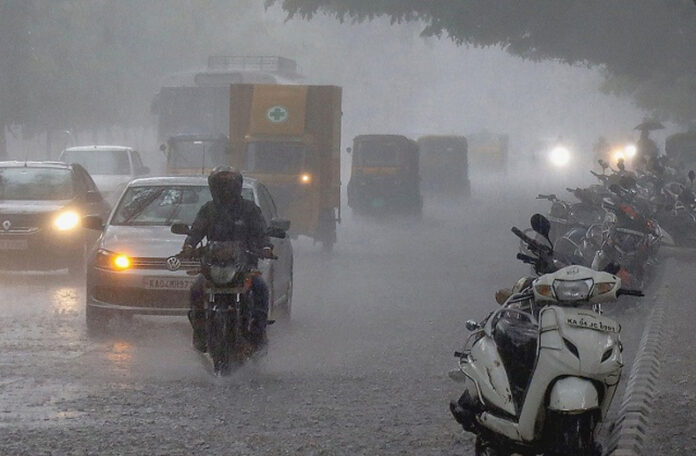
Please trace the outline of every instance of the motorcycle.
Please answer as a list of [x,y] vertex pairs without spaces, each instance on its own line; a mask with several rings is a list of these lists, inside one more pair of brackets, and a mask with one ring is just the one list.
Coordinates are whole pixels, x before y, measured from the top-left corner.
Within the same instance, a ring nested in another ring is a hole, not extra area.
[[[254,259],[262,258],[260,253],[247,250],[240,241],[214,241],[177,254],[180,259],[195,259],[200,261],[200,269],[187,271],[190,276],[202,273],[205,279],[205,317],[207,340],[207,352],[212,362],[214,375],[223,376],[229,375],[234,368],[239,366],[256,354],[258,348],[250,342],[251,311],[253,303],[252,288],[252,278],[261,274],[252,264]],[[187,225],[179,223],[172,225],[171,230],[174,234],[189,234],[190,229]],[[280,238],[285,237],[285,232],[275,228],[269,228],[268,236]]]
[[[606,415],[622,373],[622,346],[619,338],[620,324],[602,315],[602,304],[614,301],[621,295],[643,296],[640,291],[623,289],[620,278],[611,273],[574,265],[562,266],[553,260],[553,250],[526,235],[516,227],[512,230],[537,256],[518,254],[518,258],[533,265],[541,276],[532,280],[521,280],[514,291],[499,308],[481,322],[467,321],[466,326],[471,333],[461,350],[454,353],[459,360],[458,368],[449,373],[452,379],[464,384],[464,392],[458,400],[450,402],[450,411],[464,430],[476,434],[475,455],[501,456],[510,454],[558,456],[562,455],[601,456],[601,447],[595,440],[595,430]],[[532,219],[533,230],[548,239],[549,221],[537,214]]]

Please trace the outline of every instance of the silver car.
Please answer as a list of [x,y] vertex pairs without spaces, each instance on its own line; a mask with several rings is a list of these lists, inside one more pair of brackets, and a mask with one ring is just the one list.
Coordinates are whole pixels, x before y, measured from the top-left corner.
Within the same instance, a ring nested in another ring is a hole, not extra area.
[[[200,265],[194,261],[180,261],[173,256],[180,251],[185,237],[169,232],[173,223],[191,224],[201,206],[212,199],[205,176],[195,177],[166,177],[144,178],[131,181],[105,223],[97,217],[85,217],[82,224],[88,228],[103,230],[87,265],[86,319],[88,330],[93,334],[103,330],[109,319],[118,314],[185,315],[189,308],[189,289],[196,277],[187,273]],[[293,281],[293,253],[290,239],[272,239],[277,260],[260,260],[259,267],[270,290],[270,310],[272,319],[286,319],[290,317]],[[253,201],[259,206],[267,225],[287,229],[288,221],[278,219],[275,205],[266,187],[256,179],[244,178],[242,197]]]

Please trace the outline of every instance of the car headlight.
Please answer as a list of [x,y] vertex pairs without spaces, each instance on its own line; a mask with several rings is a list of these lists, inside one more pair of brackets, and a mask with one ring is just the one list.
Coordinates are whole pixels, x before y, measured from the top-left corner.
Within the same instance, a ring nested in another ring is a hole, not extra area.
[[549,159],[552,164],[557,167],[565,167],[569,163],[571,158],[571,154],[569,149],[563,146],[555,146],[551,151],[549,155]]
[[577,280],[562,280],[556,279],[553,283],[554,292],[558,301],[580,301],[589,299],[590,292],[593,286],[593,279]]
[[60,231],[66,231],[74,229],[79,226],[80,220],[79,214],[74,211],[65,211],[58,215],[58,217],[54,220],[53,224],[54,228]]
[[312,179],[312,178],[311,174],[307,173],[302,173],[304,174],[301,174],[299,179],[301,184],[303,184],[307,185],[311,183]]
[[132,264],[131,258],[127,255],[104,250],[99,250],[96,255],[96,266],[105,269],[118,270],[123,271],[131,268]]

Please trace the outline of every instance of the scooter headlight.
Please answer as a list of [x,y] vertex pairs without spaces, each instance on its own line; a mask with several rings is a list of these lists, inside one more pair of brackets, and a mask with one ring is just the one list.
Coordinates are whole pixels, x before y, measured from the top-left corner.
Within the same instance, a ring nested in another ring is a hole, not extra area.
[[554,292],[558,301],[564,301],[568,302],[577,301],[581,301],[589,299],[590,292],[592,289],[593,283],[593,279],[577,280],[562,280],[556,279],[553,283]]

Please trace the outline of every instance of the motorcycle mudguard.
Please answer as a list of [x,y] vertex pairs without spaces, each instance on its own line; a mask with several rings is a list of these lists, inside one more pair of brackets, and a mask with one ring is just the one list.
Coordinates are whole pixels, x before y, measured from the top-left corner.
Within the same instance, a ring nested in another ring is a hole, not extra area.
[[568,413],[580,412],[592,409],[599,408],[599,397],[596,387],[588,380],[576,377],[566,377],[557,381],[552,388],[550,395],[548,408],[557,412]]

